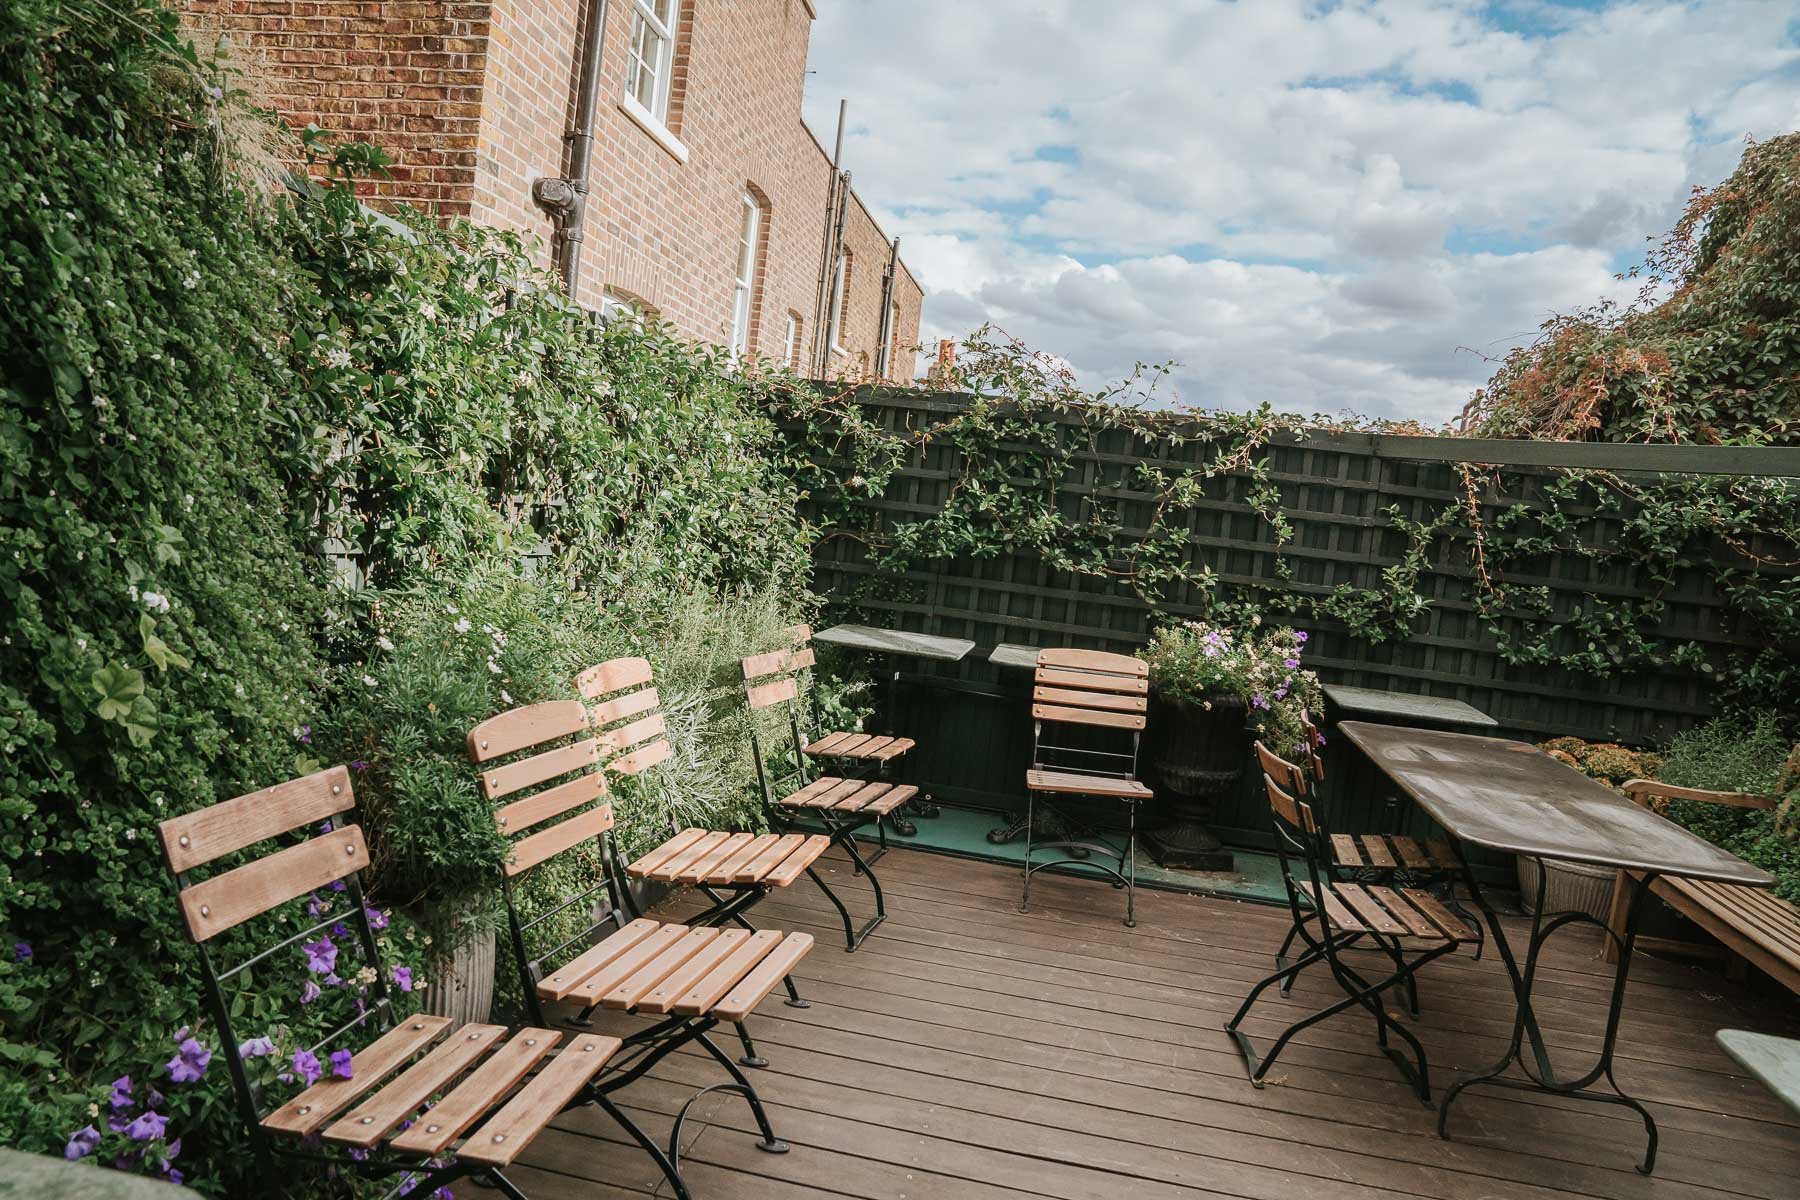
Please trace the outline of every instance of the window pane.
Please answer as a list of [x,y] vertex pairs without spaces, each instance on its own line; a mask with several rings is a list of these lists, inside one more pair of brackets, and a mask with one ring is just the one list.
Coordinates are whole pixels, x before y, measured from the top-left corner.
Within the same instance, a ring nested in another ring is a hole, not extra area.
[[752,280],[755,262],[758,218],[758,210],[749,197],[745,197],[740,228],[740,243],[737,267],[737,278],[746,284]]
[[651,7],[658,20],[666,26],[672,25],[673,9],[673,0],[653,0]]
[[628,77],[633,96],[643,107],[660,119],[664,118],[666,91],[660,85],[659,77],[665,69],[665,57],[666,41],[642,15],[638,14],[634,19],[634,27],[628,55]]
[[732,341],[732,350],[735,355],[742,356],[747,349],[748,322],[750,305],[750,288],[741,283],[736,289],[734,303]]

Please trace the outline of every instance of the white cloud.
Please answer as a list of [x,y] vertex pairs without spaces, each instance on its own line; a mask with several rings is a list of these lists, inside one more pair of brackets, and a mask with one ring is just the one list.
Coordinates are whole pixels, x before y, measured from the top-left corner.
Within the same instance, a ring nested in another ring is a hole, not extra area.
[[1180,357],[1182,394],[1197,403],[1256,403],[1445,420],[1491,368],[1465,345],[1494,355],[1530,336],[1548,314],[1622,292],[1611,271],[1670,223],[1691,186],[1728,172],[1746,134],[1766,137],[1800,126],[1800,0],[1751,4],[1646,0],[1593,10],[1530,0],[1495,5],[1472,0],[1180,1],[1124,6],[1073,0],[827,1],[814,30],[807,117],[828,129],[840,94],[851,101],[846,164],[927,290],[926,336],[957,336],[990,317],[1098,383],[1143,358]]

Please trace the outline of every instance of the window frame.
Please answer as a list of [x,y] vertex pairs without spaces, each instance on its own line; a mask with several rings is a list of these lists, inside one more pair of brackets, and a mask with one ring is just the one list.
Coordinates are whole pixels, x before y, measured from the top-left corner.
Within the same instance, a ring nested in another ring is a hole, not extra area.
[[798,369],[801,337],[801,318],[790,309],[786,315],[786,327],[784,339],[784,365],[791,369]]
[[[682,21],[682,0],[670,0],[670,16],[666,23],[655,15],[654,0],[631,0],[632,23],[626,49],[626,75],[619,108],[680,163],[687,164],[690,153],[669,125],[679,35]],[[647,27],[658,42],[658,65],[651,73],[653,86],[650,104],[645,104],[636,93],[639,77],[645,61],[639,50],[640,34]]]
[[740,194],[740,227],[737,241],[738,255],[733,287],[732,325],[730,348],[734,360],[741,360],[749,354],[757,274],[760,267],[760,243],[764,216],[762,204],[752,192],[745,188]]

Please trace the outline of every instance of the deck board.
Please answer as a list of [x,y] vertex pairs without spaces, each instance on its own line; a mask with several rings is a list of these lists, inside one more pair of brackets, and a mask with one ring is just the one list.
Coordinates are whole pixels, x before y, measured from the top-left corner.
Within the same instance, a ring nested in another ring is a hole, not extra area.
[[[810,883],[784,890],[756,908],[759,925],[813,933],[821,944],[795,971],[808,1010],[766,1001],[750,1022],[770,1069],[752,1073],[790,1154],[758,1152],[748,1111],[737,1097],[713,1093],[695,1104],[684,1130],[685,1173],[697,1198],[769,1200],[1057,1197],[1064,1200],[1344,1197],[1348,1200],[1597,1197],[1612,1200],[1786,1200],[1800,1166],[1800,1122],[1712,1044],[1713,1030],[1727,1025],[1794,1034],[1794,1013],[1746,995],[1712,968],[1642,956],[1634,967],[1617,1068],[1623,1084],[1650,1104],[1663,1133],[1656,1177],[1635,1174],[1642,1129],[1620,1109],[1498,1089],[1468,1094],[1453,1111],[1454,1143],[1435,1137],[1434,1112],[1418,1104],[1374,1046],[1366,1016],[1341,1015],[1302,1034],[1262,1090],[1251,1088],[1222,1025],[1286,932],[1283,910],[1212,899],[1140,891],[1137,930],[1118,924],[1119,894],[1096,882],[1039,875],[1031,914],[1018,914],[1016,871],[897,849],[880,866],[891,918],[854,956],[842,953],[835,913]],[[1410,1023],[1426,1044],[1436,1089],[1496,1058],[1511,1027],[1501,966],[1491,954],[1476,964],[1464,953],[1420,973],[1422,1017]],[[521,1157],[517,1179],[536,1200],[668,1196],[647,1160],[602,1113],[567,1113]],[[1572,1061],[1595,1052],[1611,974],[1585,930],[1553,944],[1544,957],[1541,1011],[1552,1048]],[[692,1090],[722,1078],[705,1056],[683,1050],[619,1097],[659,1141]],[[1304,974],[1291,999],[1268,998],[1245,1027],[1259,1039],[1332,997],[1328,979]],[[819,862],[854,909],[872,897],[836,851]],[[680,896],[657,915],[676,920],[699,906]],[[601,1029],[620,1033],[633,1019],[601,1013]]]

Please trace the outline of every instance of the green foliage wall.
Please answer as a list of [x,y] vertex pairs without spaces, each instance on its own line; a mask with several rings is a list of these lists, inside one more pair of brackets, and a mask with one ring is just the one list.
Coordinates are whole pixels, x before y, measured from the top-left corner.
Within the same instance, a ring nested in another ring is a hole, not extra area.
[[[187,1180],[212,1194],[262,1194],[242,1145],[218,1047],[155,838],[155,822],[335,761],[350,761],[377,863],[375,903],[429,917],[439,898],[479,912],[503,850],[461,755],[466,726],[506,705],[571,693],[573,671],[605,656],[643,652],[657,663],[683,773],[664,789],[621,787],[617,799],[627,839],[651,838],[667,819],[753,821],[746,734],[725,658],[768,648],[781,626],[806,616],[805,541],[761,398],[782,379],[754,377],[659,330],[597,329],[511,236],[357,206],[347,180],[382,163],[379,150],[310,139],[322,184],[286,198],[247,178],[241,147],[262,129],[218,66],[185,43],[171,14],[149,0],[19,0],[0,14],[0,416],[0,1142]],[[297,959],[258,969],[241,1002],[242,1031],[287,1052],[382,982],[347,970],[318,997],[320,973]],[[383,938],[416,985],[441,921],[422,928],[395,910]]]

